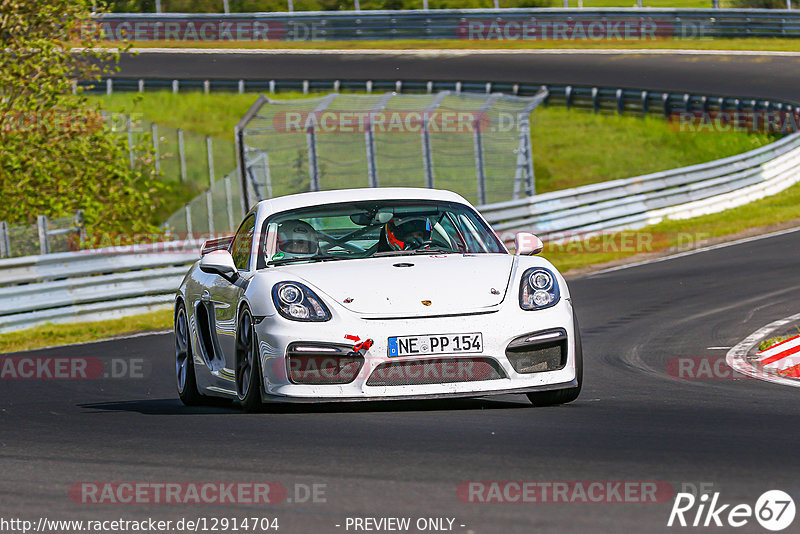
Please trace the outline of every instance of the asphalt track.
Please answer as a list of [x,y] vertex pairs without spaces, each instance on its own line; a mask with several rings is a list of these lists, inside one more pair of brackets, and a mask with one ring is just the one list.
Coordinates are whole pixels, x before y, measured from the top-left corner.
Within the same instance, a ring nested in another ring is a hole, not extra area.
[[671,91],[690,91],[696,93],[799,101],[800,57],[772,55],[741,56],[729,55],[650,54],[518,53],[509,54],[484,52],[470,55],[460,51],[387,54],[319,51],[252,53],[156,53],[143,51],[139,55],[123,55],[118,76],[138,78],[257,79],[313,79],[481,81],[588,85]]
[[[685,484],[711,483],[723,503],[754,503],[763,491],[779,487],[800,500],[800,469],[795,457],[799,441],[797,389],[749,379],[680,379],[670,375],[677,357],[725,358],[726,349],[768,322],[796,313],[800,295],[799,231],[683,257],[575,279],[569,283],[584,335],[585,387],[578,401],[563,407],[531,408],[524,397],[379,404],[280,407],[263,414],[247,415],[230,406],[183,408],[173,389],[172,337],[156,335],[25,353],[29,356],[75,356],[143,362],[141,377],[82,380],[0,380],[0,513],[3,517],[84,519],[278,516],[283,533],[345,532],[345,518],[359,516],[455,517],[455,532],[495,533],[568,532],[666,532],[667,519],[672,501],[653,504],[478,504],[459,501],[456,488],[465,481],[664,481],[677,491]],[[273,506],[207,505],[76,504],[69,496],[69,488],[80,481],[277,481],[294,493],[295,484],[326,484],[326,502],[277,504]],[[564,83],[553,73],[538,69],[537,80]],[[773,96],[790,97],[793,87],[772,85]],[[629,73],[631,87],[648,78],[633,68]],[[752,79],[743,79],[736,92],[758,89]],[[741,64],[723,62],[726,75],[741,71]],[[769,60],[760,64],[779,77],[783,71]],[[701,84],[708,81],[685,74],[683,82]],[[753,521],[740,532],[763,532]],[[691,530],[729,532],[729,527]],[[520,71],[517,80],[534,74]]]

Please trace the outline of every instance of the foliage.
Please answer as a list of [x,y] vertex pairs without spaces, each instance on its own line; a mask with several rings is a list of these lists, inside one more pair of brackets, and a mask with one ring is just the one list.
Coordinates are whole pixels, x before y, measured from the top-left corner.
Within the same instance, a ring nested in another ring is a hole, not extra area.
[[[31,222],[40,214],[57,217],[73,214],[76,209],[83,209],[88,231],[93,232],[127,233],[157,231],[152,224],[155,196],[164,188],[151,178],[152,155],[140,146],[135,170],[129,169],[127,137],[111,131],[104,121],[96,104],[92,104],[79,92],[73,95],[75,79],[95,79],[114,68],[120,52],[93,48],[101,36],[97,26],[91,20],[92,0],[0,0],[0,47],[6,51],[0,57],[0,190],[3,200],[0,204],[0,219],[15,223]],[[68,41],[79,45],[82,51],[72,52],[63,44]]]

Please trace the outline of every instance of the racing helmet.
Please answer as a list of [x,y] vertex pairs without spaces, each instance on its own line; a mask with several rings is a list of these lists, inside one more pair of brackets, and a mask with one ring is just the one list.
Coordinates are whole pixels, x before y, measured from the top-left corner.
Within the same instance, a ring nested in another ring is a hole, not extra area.
[[319,240],[316,230],[309,224],[300,220],[289,220],[280,224],[277,236],[277,251],[289,258],[293,257],[308,256],[319,254]]
[[388,222],[385,228],[387,241],[390,247],[394,250],[407,250],[419,248],[422,244],[431,239],[431,226],[427,217],[419,217],[395,218]]

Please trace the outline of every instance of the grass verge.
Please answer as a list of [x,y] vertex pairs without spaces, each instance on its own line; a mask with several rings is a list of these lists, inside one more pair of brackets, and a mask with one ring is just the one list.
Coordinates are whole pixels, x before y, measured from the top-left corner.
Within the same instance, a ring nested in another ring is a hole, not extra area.
[[0,354],[13,352],[30,350],[47,347],[94,341],[107,338],[138,333],[163,330],[171,328],[173,319],[172,310],[168,309],[106,321],[76,323],[70,324],[47,324],[33,328],[0,334]]
[[[215,49],[312,49],[325,50],[336,49],[353,50],[454,49],[523,50],[550,49],[620,49],[709,50],[798,51],[798,43],[797,39],[767,38],[743,38],[741,39],[686,39],[652,40],[598,40],[594,41],[564,40],[477,40],[455,39],[424,40],[420,39],[337,41],[143,41],[133,43],[135,48],[192,48]],[[121,43],[108,42],[107,46],[112,48],[121,46]]]

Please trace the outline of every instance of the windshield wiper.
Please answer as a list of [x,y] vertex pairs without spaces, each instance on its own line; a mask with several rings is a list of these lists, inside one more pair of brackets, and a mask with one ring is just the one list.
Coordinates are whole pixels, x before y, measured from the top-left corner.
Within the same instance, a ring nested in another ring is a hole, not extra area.
[[438,248],[427,248],[425,249],[419,249],[396,251],[387,251],[377,252],[373,254],[373,257],[381,257],[396,256],[411,255],[432,253],[433,254],[451,254],[455,252],[451,251],[445,250]]
[[279,265],[291,263],[311,261],[326,261],[343,260],[348,258],[343,256],[323,255],[315,255],[309,256],[302,257],[302,256],[287,258],[283,258],[267,262],[267,265]]

